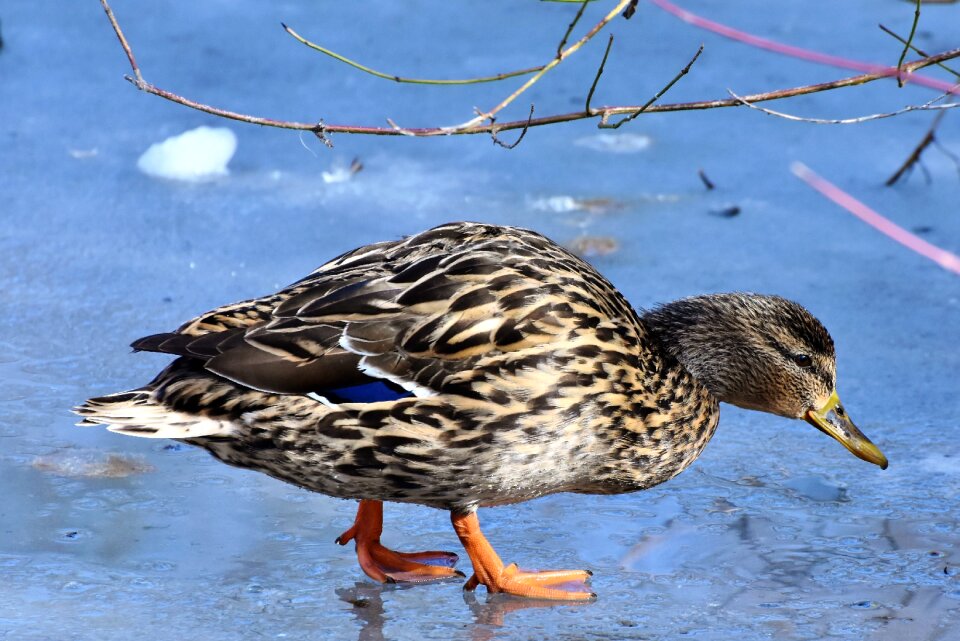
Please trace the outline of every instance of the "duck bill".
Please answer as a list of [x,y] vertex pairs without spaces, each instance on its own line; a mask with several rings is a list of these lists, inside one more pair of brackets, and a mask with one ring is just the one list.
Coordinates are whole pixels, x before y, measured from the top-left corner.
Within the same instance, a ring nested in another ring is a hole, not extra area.
[[806,421],[838,441],[857,457],[886,469],[888,465],[888,461],[884,455],[854,424],[847,414],[840,402],[837,392],[835,390],[826,404],[818,410],[809,410],[805,416]]

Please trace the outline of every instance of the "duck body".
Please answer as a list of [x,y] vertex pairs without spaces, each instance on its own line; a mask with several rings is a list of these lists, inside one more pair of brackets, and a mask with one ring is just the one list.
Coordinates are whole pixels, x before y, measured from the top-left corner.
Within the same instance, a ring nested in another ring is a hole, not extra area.
[[807,421],[844,444],[853,454],[886,468],[886,458],[855,427],[836,396],[834,343],[822,325],[800,305],[772,295],[718,294],[684,299],[638,315],[620,293],[591,266],[534,231],[478,223],[449,223],[401,240],[367,245],[333,259],[303,279],[274,294],[217,308],[172,331],[134,341],[134,349],[172,354],[178,357],[147,386],[90,400],[75,409],[85,424],[106,424],[112,431],[135,436],[177,439],[206,449],[227,464],[260,471],[295,485],[335,497],[360,500],[356,521],[337,541],[354,541],[362,570],[378,581],[425,581],[465,575],[452,568],[458,556],[448,552],[399,553],[381,546],[382,501],[409,502],[446,510],[475,570],[465,587],[539,598],[582,600],[596,595],[569,585],[583,585],[591,573],[580,570],[527,572],[503,563],[481,532],[475,510],[561,492],[609,494],[642,490],[672,478],[694,461],[716,430],[720,401]]
[[[621,294],[589,265],[534,231],[457,222],[403,240],[367,246],[339,257],[277,294],[219,308],[190,321],[173,333],[142,338],[133,347],[181,356],[149,385],[119,400],[128,407],[165,408],[159,424],[143,425],[146,412],[128,411],[128,423],[112,422],[114,431],[154,437],[174,437],[204,448],[228,464],[261,471],[284,481],[335,497],[410,502],[457,511],[526,500],[561,491],[608,494],[641,490],[671,478],[695,460],[718,423],[718,401],[670,355],[665,353]],[[411,395],[387,400],[361,403],[335,402],[342,393],[377,380]],[[87,404],[120,409],[109,396]]]

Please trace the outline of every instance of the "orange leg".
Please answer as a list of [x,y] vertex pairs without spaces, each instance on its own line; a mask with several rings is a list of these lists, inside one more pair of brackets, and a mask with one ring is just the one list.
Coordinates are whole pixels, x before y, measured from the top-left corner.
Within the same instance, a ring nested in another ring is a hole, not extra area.
[[[596,594],[582,589],[592,573],[584,570],[532,571],[522,571],[513,563],[506,567],[480,530],[478,519],[475,512],[467,515],[451,513],[453,526],[472,562],[475,574],[466,582],[465,589],[472,590],[482,584],[492,593],[505,593],[532,598],[575,601],[596,599]],[[563,584],[570,584],[568,589],[557,587]]]
[[436,551],[409,553],[395,552],[381,545],[380,540],[382,529],[383,506],[381,501],[360,500],[355,523],[335,540],[337,544],[344,545],[354,539],[359,563],[364,572],[374,580],[384,583],[407,582],[423,582],[456,577],[465,577],[463,573],[452,568],[459,558],[455,553]]

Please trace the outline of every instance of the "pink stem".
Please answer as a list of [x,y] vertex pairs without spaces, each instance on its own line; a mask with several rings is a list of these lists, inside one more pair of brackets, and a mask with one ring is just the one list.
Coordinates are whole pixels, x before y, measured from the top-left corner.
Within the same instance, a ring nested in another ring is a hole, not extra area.
[[[894,77],[900,75],[897,67],[862,62],[781,43],[739,30],[697,15],[666,0],[650,0],[651,3],[688,23],[726,37],[755,47],[812,62],[870,73],[884,74]],[[947,82],[914,74],[903,74],[903,80],[939,90],[945,93],[958,93],[957,86]]]
[[952,272],[960,275],[960,257],[928,242],[897,225],[817,174],[801,162],[795,162],[791,167],[792,172],[799,178],[826,197],[842,207],[869,225],[901,244]]

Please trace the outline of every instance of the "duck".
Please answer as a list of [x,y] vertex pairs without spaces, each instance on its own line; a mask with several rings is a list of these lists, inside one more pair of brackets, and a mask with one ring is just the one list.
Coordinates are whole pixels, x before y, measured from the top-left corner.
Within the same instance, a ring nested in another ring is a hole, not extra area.
[[[608,495],[635,492],[663,483],[690,466],[716,431],[720,402],[806,422],[836,440],[857,457],[886,469],[887,458],[855,425],[837,396],[835,344],[824,326],[800,304],[774,295],[735,292],[688,297],[638,313],[597,269],[539,233],[522,228],[456,221],[401,239],[369,244],[340,255],[277,293],[212,309],[170,331],[135,340],[133,349],[177,357],[145,387],[89,399],[74,409],[85,425],[102,425],[121,435],[178,440],[204,449],[224,463],[260,472],[310,491],[359,502],[355,521],[335,542],[353,543],[361,570],[375,581],[410,583],[466,578],[465,588],[533,598],[575,601],[593,600],[588,570],[526,570],[503,562],[480,528],[477,509],[521,502],[561,492]],[[380,544],[384,502],[414,503],[446,511],[474,570],[470,578],[455,568],[459,555],[445,551],[399,552]]]

